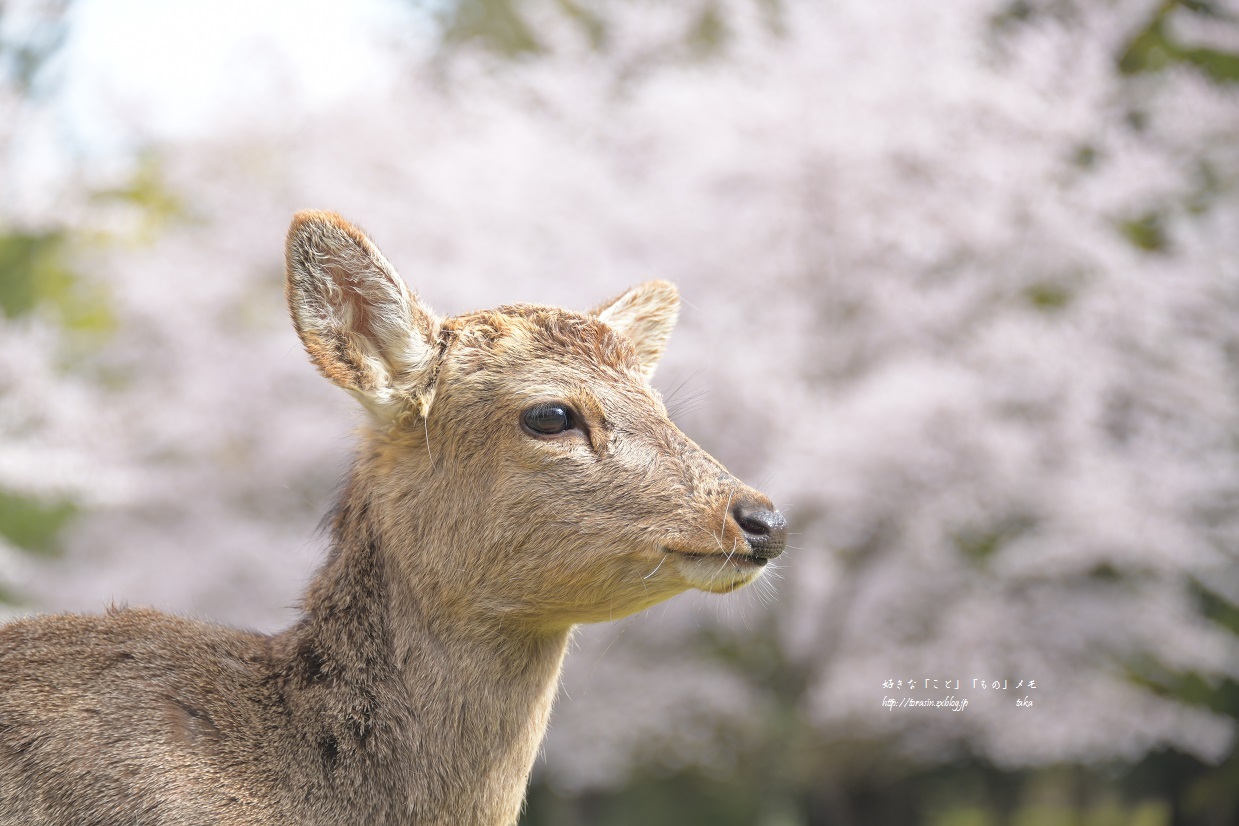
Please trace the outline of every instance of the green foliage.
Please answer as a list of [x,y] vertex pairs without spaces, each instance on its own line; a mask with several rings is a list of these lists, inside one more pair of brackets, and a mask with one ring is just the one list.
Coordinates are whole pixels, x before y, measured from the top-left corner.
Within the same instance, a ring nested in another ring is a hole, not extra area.
[[1197,166],[1193,190],[1185,201],[1185,206],[1189,215],[1196,216],[1206,213],[1219,199],[1228,193],[1228,185],[1224,178],[1208,160],[1200,160]]
[[931,821],[934,826],[997,826],[999,821],[992,813],[985,809],[966,805],[949,809],[940,813]]
[[720,781],[689,773],[666,777],[647,777],[633,781],[622,796],[598,793],[574,798],[561,796],[545,786],[533,786],[522,822],[526,826],[574,826],[587,823],[591,826],[699,826],[750,826],[767,822],[762,817],[762,794],[747,784]]
[[1049,313],[1064,309],[1075,298],[1075,293],[1070,287],[1063,283],[1048,281],[1039,281],[1028,286],[1024,291],[1024,297],[1033,307],[1040,311]]
[[475,43],[492,52],[510,57],[543,52],[543,46],[518,9],[519,0],[460,0],[449,6],[449,10],[443,15],[444,41],[450,44]]
[[1109,802],[1083,809],[1061,805],[1044,805],[1030,806],[1019,811],[1011,820],[1012,826],[1062,826],[1066,824],[1077,824],[1081,826],[1169,826],[1171,822],[1169,808],[1162,804],[1147,803],[1128,806],[1115,802]]
[[[1237,26],[1239,22],[1234,13],[1215,0],[1163,0],[1153,11],[1146,23],[1133,34],[1115,56],[1118,71],[1127,76],[1159,72],[1177,66],[1187,67],[1200,72],[1216,83],[1225,84],[1239,83],[1239,53],[1184,43],[1173,33],[1170,22],[1173,15],[1188,15],[1209,20],[1219,26]],[[997,33],[1008,33],[1043,18],[1070,21],[1075,13],[1074,4],[1068,0],[1012,0],[991,17],[991,24]]]
[[575,0],[557,0],[557,4],[565,15],[586,35],[594,49],[602,50],[607,46],[608,26],[600,15]]
[[1213,81],[1222,84],[1239,83],[1239,53],[1222,51],[1214,48],[1188,46],[1177,40],[1169,30],[1168,19],[1173,13],[1192,14],[1212,19],[1220,25],[1227,23],[1233,26],[1239,21],[1222,10],[1219,4],[1202,0],[1166,0],[1155,12],[1145,27],[1134,35],[1118,58],[1118,69],[1128,75],[1161,71],[1176,65],[1187,66],[1203,73]]
[[[1129,770],[1122,780],[1130,795],[1159,798],[1170,802],[1181,815],[1174,823],[1193,824],[1239,823],[1239,753],[1234,752],[1217,766],[1207,765],[1192,757],[1171,751],[1163,751],[1149,755]],[[1233,721],[1239,721],[1239,683],[1231,679],[1209,680],[1198,674],[1169,672],[1142,660],[1130,665],[1132,679],[1149,689],[1194,705],[1201,706]],[[1233,634],[1239,635],[1239,606],[1198,583],[1193,589],[1200,614]]]
[[59,232],[36,234],[14,234],[0,237],[0,308],[10,320],[27,314],[41,303],[41,293],[48,292],[55,294],[61,292],[70,278],[60,264],[60,250],[63,237]]
[[139,159],[134,173],[122,186],[96,191],[93,196],[96,201],[119,203],[136,208],[141,218],[135,242],[148,243],[156,239],[170,224],[189,219],[190,211],[184,200],[166,185],[162,161],[157,154],[147,153]]
[[[444,42],[450,45],[475,44],[497,54],[513,58],[533,56],[543,53],[546,47],[524,10],[523,0],[459,0],[448,4],[440,16]],[[721,52],[728,41],[727,22],[719,3],[714,0],[704,0],[690,17],[681,43],[689,56],[700,59],[711,57]],[[609,27],[602,3],[585,0],[554,0],[557,11],[583,35],[595,50],[605,50],[609,42]],[[757,0],[761,13],[774,31],[781,26],[781,5],[779,0]]]
[[1092,169],[1096,167],[1100,159],[1100,154],[1096,146],[1086,143],[1078,146],[1072,158],[1072,162],[1078,167],[1085,170]]
[[992,557],[1013,540],[1033,529],[1036,523],[1031,517],[1011,516],[1000,520],[995,524],[980,526],[970,526],[956,533],[955,543],[960,552],[969,562],[978,567],[983,567]]
[[39,555],[55,555],[58,551],[57,538],[62,530],[77,512],[76,505],[66,500],[46,501],[20,494],[0,490],[0,535],[13,545]]
[[713,56],[723,50],[727,40],[727,29],[725,20],[717,4],[712,2],[704,4],[691,27],[687,38],[689,47],[694,54],[699,57]]
[[621,792],[596,792],[566,797],[538,782],[532,786],[521,826],[698,826],[824,826],[835,823],[860,823],[882,826],[1172,826],[1172,806],[1140,794],[1124,802],[1120,782],[1098,770],[1064,766],[1035,771],[1002,772],[975,761],[906,773],[874,784],[835,785],[823,780],[800,789],[796,798],[775,795],[759,779],[742,774],[715,778],[694,772],[636,778]]
[[1119,222],[1119,229],[1122,235],[1133,245],[1143,251],[1152,253],[1165,252],[1169,246],[1169,240],[1164,217],[1156,212],[1149,212],[1134,218]]
[[[77,507],[70,501],[63,499],[48,501],[0,489],[0,537],[21,550],[41,556],[55,556],[60,552],[59,538],[63,530],[78,512]],[[19,605],[22,601],[17,593],[0,580],[0,605]]]
[[56,313],[61,323],[71,332],[106,333],[114,327],[114,320],[102,291],[85,283],[69,265],[69,236],[62,230],[36,232],[14,231],[0,234],[0,314],[9,319],[16,319],[41,308],[47,308]]

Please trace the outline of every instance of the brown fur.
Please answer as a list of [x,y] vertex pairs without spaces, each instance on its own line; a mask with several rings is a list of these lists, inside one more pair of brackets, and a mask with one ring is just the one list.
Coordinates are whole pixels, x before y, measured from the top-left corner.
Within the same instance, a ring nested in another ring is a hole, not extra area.
[[[739,502],[770,509],[768,500],[740,483],[676,429],[647,381],[675,321],[678,299],[671,285],[650,281],[587,314],[523,304],[442,320],[419,302],[366,236],[333,213],[305,212],[295,218],[288,239],[288,298],[295,327],[320,372],[359,398],[373,416],[332,520],[332,552],[304,596],[302,619],[282,633],[267,637],[142,610],[112,610],[101,616],[44,616],[0,627],[0,824],[394,824],[498,826],[517,822],[527,778],[547,724],[572,625],[628,615],[691,587],[725,593],[756,578],[762,565],[733,512]],[[540,436],[521,426],[523,410],[547,400],[571,404],[582,424],[570,432]],[[782,533],[764,545],[767,559],[782,549]]]

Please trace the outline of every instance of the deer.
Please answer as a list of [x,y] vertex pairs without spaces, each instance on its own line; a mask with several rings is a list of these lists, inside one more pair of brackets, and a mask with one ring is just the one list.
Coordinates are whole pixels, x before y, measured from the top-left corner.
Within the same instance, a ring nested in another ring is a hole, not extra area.
[[689,589],[725,594],[756,580],[786,547],[787,522],[766,496],[736,479],[675,426],[650,380],[679,312],[678,290],[666,281],[647,281],[585,313],[526,303],[441,318],[416,296],[366,234],[333,212],[297,212],[287,235],[285,292],[294,328],[318,371],[358,400],[366,412],[353,465],[326,520],[331,549],[302,597],[296,622],[271,635],[196,621],[143,608],[110,607],[101,615],[35,615],[0,626],[0,823],[171,826],[286,824],[415,824],[419,826],[510,826],[519,820],[531,771],[546,731],[571,633],[577,625],[624,618]]

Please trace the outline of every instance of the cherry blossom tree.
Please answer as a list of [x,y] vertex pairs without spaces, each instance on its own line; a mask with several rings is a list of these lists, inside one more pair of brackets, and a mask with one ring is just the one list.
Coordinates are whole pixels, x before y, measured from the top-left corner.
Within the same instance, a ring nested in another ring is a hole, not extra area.
[[[1239,316],[1239,105],[1227,74],[1236,28],[1205,4],[917,2],[711,3],[708,10],[622,2],[585,21],[535,4],[521,18],[538,39],[516,59],[469,48],[412,54],[398,83],[313,115],[278,100],[241,125],[192,141],[165,142],[113,184],[93,181],[39,226],[75,234],[72,267],[108,320],[85,338],[53,312],[7,318],[0,327],[0,491],[73,504],[57,560],[5,552],[6,586],[42,609],[95,610],[112,597],[272,628],[284,623],[320,547],[312,528],[347,460],[351,404],[306,365],[281,309],[281,235],[294,208],[334,208],[365,226],[428,303],[448,314],[518,300],[586,307],[648,276],[678,282],[687,306],[657,380],[682,427],[738,474],[777,493],[798,535],[765,584],[729,598],[689,597],[620,624],[583,629],[546,747],[545,782],[571,793],[620,785],[637,767],[753,773],[793,796],[823,778],[853,778],[893,758],[928,764],[974,754],[1002,768],[1134,759],[1166,746],[1215,762],[1233,749],[1232,721],[1168,689],[1179,675],[1239,680],[1236,639],[1201,606],[1239,602],[1236,538]],[[969,702],[961,711],[882,706],[888,697]]]

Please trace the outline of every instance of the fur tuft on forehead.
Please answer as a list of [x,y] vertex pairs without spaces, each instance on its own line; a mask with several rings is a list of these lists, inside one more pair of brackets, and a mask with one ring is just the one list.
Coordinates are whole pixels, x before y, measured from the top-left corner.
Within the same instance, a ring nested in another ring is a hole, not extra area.
[[450,318],[443,322],[444,333],[491,351],[516,351],[529,358],[546,358],[563,361],[578,359],[619,372],[643,376],[645,371],[633,343],[593,316],[542,305],[516,304]]

